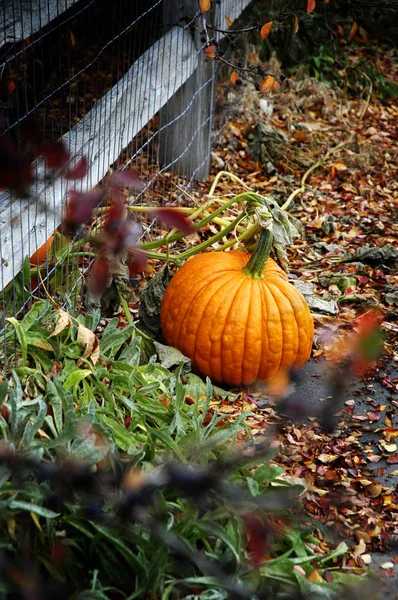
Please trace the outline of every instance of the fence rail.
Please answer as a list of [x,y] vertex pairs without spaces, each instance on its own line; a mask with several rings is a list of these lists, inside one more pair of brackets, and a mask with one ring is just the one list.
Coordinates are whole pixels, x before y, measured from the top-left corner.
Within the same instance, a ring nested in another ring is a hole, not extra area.
[[[143,52],[136,48],[128,53],[138,56],[115,83],[90,106],[85,106],[85,115],[61,137],[73,157],[88,156],[89,170],[87,176],[79,185],[82,190],[95,186],[135,138],[136,143],[124,157],[124,164],[133,162],[139,153],[151,146],[151,152],[159,162],[159,172],[171,169],[191,179],[205,178],[209,167],[212,111],[214,107],[214,83],[216,78],[214,64],[205,62],[202,44],[192,26],[198,18],[198,2],[175,2],[179,9],[173,11],[174,21],[170,23],[169,3],[164,0],[142,0],[140,14],[135,14],[98,47],[97,54],[90,58],[89,68],[111,44],[117,44],[113,51],[113,61],[126,61],[126,53],[118,56],[118,49],[131,42],[131,34],[152,15],[158,19],[157,30],[150,33],[157,40]],[[35,190],[36,202],[15,199],[5,192],[0,193],[0,248],[1,262],[0,289],[4,289],[20,270],[25,256],[29,256],[44,243],[60,224],[66,196],[67,184],[64,180],[45,177],[45,167],[39,160],[35,166],[38,177]],[[46,39],[57,27],[62,38],[72,40],[72,46],[67,56],[71,60],[75,45],[73,29],[79,26],[79,19],[95,7],[97,2],[81,0],[74,2],[70,0],[42,0],[31,10],[32,1],[7,1],[3,10],[4,22],[0,36],[0,70],[15,71],[16,60],[26,58],[28,50],[40,43],[42,52]],[[48,113],[51,109],[51,100],[67,85],[71,102],[76,87],[76,96],[87,87],[84,77],[88,76],[88,66],[77,66],[69,71],[69,78],[40,94],[33,93],[36,100],[30,109],[26,100],[24,113],[19,108],[13,121],[8,120],[8,129],[17,128],[26,117],[44,106]],[[252,0],[224,0],[220,6],[214,3],[216,10],[215,23],[225,23],[225,15],[234,20]],[[141,131],[158,114],[160,123],[148,140],[137,140]],[[19,107],[24,104],[22,95],[28,88],[25,81],[25,87],[19,91]],[[151,186],[151,177],[146,173],[147,188]],[[46,57],[42,55],[39,60],[46,66]],[[178,15],[186,17],[188,9],[188,18],[177,20]],[[60,50],[59,61],[64,60]],[[60,66],[55,64],[51,66],[55,70]]]

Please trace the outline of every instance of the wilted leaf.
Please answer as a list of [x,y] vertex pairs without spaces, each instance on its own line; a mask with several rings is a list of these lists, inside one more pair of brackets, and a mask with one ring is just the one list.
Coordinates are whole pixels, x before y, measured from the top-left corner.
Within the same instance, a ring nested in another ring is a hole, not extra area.
[[231,79],[232,84],[236,84],[236,83],[239,78],[238,72],[234,71],[231,74],[230,81]]
[[69,314],[65,311],[58,307],[57,311],[58,317],[54,331],[51,333],[49,337],[51,337],[59,335],[64,329],[69,327],[71,326],[71,322]]
[[316,4],[316,0],[307,0],[307,7],[306,11],[308,15],[309,14],[315,9]]
[[375,498],[379,496],[381,494],[383,487],[381,484],[377,483],[376,485],[376,483],[369,486],[368,485],[367,491],[371,497],[371,498]]
[[392,453],[397,451],[397,444],[395,443],[388,443],[383,440],[382,439],[379,443],[380,446],[387,452]]
[[259,87],[259,91],[262,93],[269,93],[273,91],[277,91],[280,89],[280,85],[279,81],[275,79],[272,75],[268,75],[260,82]]
[[310,581],[312,583],[319,583],[323,582],[323,579],[317,570],[313,570],[309,576],[308,577],[308,581]]
[[297,33],[299,29],[299,21],[297,15],[295,15],[294,18],[294,32]]
[[379,462],[379,460],[383,457],[380,455],[372,455],[367,457],[367,460],[373,463]]
[[324,464],[326,464],[330,463],[334,461],[338,458],[338,455],[332,454],[321,454],[318,456],[318,460]]
[[91,362],[95,365],[99,358],[99,341],[96,335],[90,330],[79,323],[78,331],[77,336],[77,340],[83,344],[85,348],[81,358],[90,358]]
[[273,22],[271,21],[272,22],[268,22],[263,25],[260,32],[261,38],[263,40],[267,38],[272,28]]
[[200,12],[203,13],[209,11],[211,7],[211,3],[210,0],[200,0]]
[[225,18],[229,28],[230,27],[231,27],[233,23],[231,19],[230,18],[226,16]]
[[366,546],[365,541],[361,538],[358,543],[354,550],[354,556],[357,557],[361,555],[366,552]]
[[355,35],[357,31],[358,27],[357,23],[354,21],[351,28],[350,32],[348,36],[348,39],[351,40]]
[[191,360],[183,354],[177,349],[173,347],[154,341],[154,345],[159,359],[160,364],[164,367],[168,369],[175,367],[181,364],[183,365],[181,372],[181,374],[185,373],[190,372],[191,368]]
[[205,48],[204,52],[207,58],[215,58],[216,55],[215,50],[216,52],[216,47],[215,45],[211,45]]

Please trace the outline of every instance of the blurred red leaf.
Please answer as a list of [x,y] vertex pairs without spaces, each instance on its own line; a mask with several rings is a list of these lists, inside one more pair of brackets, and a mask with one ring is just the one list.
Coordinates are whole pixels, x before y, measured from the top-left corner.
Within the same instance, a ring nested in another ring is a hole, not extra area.
[[26,192],[26,188],[33,180],[33,171],[32,166],[29,162],[25,162],[22,158],[18,160],[18,158],[13,160],[9,158],[4,161],[0,151],[0,188],[13,191],[22,196]]
[[307,0],[307,7],[306,11],[308,15],[309,14],[315,9],[316,4],[316,0]]
[[247,540],[247,552],[253,565],[257,565],[263,562],[267,559],[266,555],[272,540],[272,535],[274,532],[274,528],[269,523],[265,523],[259,515],[253,514],[245,514],[243,518]]
[[88,159],[84,156],[78,160],[74,167],[68,169],[65,175],[66,179],[79,179],[83,178],[87,174],[88,168]]
[[112,194],[114,201],[112,205],[108,208],[106,221],[105,230],[111,233],[116,232],[120,227],[121,223],[124,213],[124,209],[123,198],[119,190],[115,189]]
[[188,234],[192,232],[192,224],[182,212],[177,209],[173,208],[162,208],[152,212],[153,216],[159,218],[160,220],[173,228],[179,229],[181,231]]
[[0,132],[0,188],[14,191],[21,195],[26,191],[26,187],[33,181],[33,172],[31,163],[28,157],[19,152],[16,145],[11,137]]
[[70,158],[69,152],[63,142],[58,140],[53,142],[44,142],[38,146],[39,154],[43,154],[47,168],[51,169],[62,168],[66,166]]
[[91,293],[95,294],[99,294],[103,292],[106,288],[108,284],[109,270],[109,265],[108,260],[103,256],[99,256],[92,266],[91,271],[89,282],[89,288]]
[[131,259],[128,265],[129,269],[129,273],[131,277],[133,277],[142,272],[145,271],[148,263],[148,259],[144,252],[136,248],[131,254]]
[[24,139],[36,147],[44,143],[44,139],[42,130],[40,128],[33,119],[28,117],[21,125],[21,134]]
[[109,178],[111,185],[120,185],[124,187],[128,187],[139,191],[143,190],[145,186],[144,183],[135,172],[128,170],[124,170],[122,171],[118,171],[109,176]]
[[54,564],[57,565],[64,563],[67,557],[67,547],[61,542],[56,542],[53,547],[51,555],[51,559]]
[[94,209],[102,199],[103,195],[103,191],[99,189],[95,189],[90,191],[82,193],[75,190],[69,190],[68,194],[69,198],[66,207],[65,223],[70,226],[86,223],[91,217]]

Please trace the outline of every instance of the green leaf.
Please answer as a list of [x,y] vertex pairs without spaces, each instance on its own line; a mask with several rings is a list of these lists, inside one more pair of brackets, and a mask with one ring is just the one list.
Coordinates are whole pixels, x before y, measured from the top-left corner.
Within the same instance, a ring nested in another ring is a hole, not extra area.
[[4,382],[0,383],[0,404],[4,401],[7,395],[8,391],[8,384],[7,382]]
[[186,463],[187,459],[186,458],[181,451],[181,450],[174,440],[166,433],[160,430],[149,430],[148,432],[152,440],[156,440],[156,438],[162,441],[166,447],[170,449],[181,462]]
[[33,358],[35,362],[36,369],[41,370],[45,373],[48,373],[51,369],[53,365],[53,361],[46,353],[46,352],[39,348],[32,345],[29,349],[30,354]]
[[236,549],[234,541],[229,536],[223,527],[220,526],[212,520],[208,521],[203,520],[201,521],[194,521],[193,523],[196,528],[200,531],[213,538],[215,538],[223,541],[226,546],[230,549],[236,561],[237,565],[240,565],[241,559]]
[[33,416],[27,419],[25,428],[20,444],[21,447],[25,446],[29,447],[32,443],[37,432],[43,425],[46,416],[47,410],[47,406],[41,398],[37,397],[28,403],[24,403],[29,412],[33,412],[37,405],[38,410],[37,414],[35,418]]
[[32,307],[22,319],[21,324],[24,330],[27,331],[33,326],[43,323],[45,319],[49,313],[51,308],[49,304],[46,300],[42,300],[34,303]]
[[134,434],[125,427],[116,421],[115,419],[102,414],[100,414],[99,419],[103,421],[109,428],[112,432],[115,442],[120,449],[127,452],[129,454],[135,454],[140,451],[137,447],[137,441]]
[[325,557],[319,560],[319,562],[323,564],[324,563],[344,555],[348,552],[348,547],[346,543],[344,542],[340,542],[336,549],[329,554]]
[[260,494],[261,493],[260,490],[258,482],[254,479],[250,477],[247,477],[246,479],[249,490],[252,496],[254,496],[254,497]]
[[[118,330],[112,327],[108,332],[108,328],[112,321],[108,325],[108,327],[104,330],[102,339],[100,341],[100,348],[103,353],[106,354],[108,358],[114,357],[122,345],[132,334],[135,328],[134,323],[131,323],[124,328],[125,329]],[[118,322],[118,319],[115,320]]]
[[53,352],[54,351],[53,347],[45,338],[45,337],[37,333],[33,333],[29,332],[25,334],[26,336],[26,341],[28,345],[32,345],[41,349]]
[[22,501],[12,500],[9,504],[9,508],[15,510],[22,510],[26,511],[31,512],[45,518],[54,518],[58,517],[60,513],[57,513],[41,506],[27,502]]
[[284,468],[274,465],[265,464],[255,470],[253,477],[259,484],[270,483],[277,479],[284,471]]
[[104,527],[96,523],[92,523],[92,525],[96,531],[100,533],[104,538],[111,542],[114,547],[125,559],[129,561],[130,565],[134,570],[138,572],[142,572],[143,566],[136,555],[132,551],[120,538],[120,532],[118,531],[113,533]]
[[71,389],[77,385],[84,379],[93,373],[90,369],[78,369],[69,375],[63,384],[65,389],[67,390]]
[[25,332],[19,321],[13,317],[6,318],[6,320],[13,325],[17,336],[18,341],[21,347],[22,355],[23,366],[27,366],[27,352],[28,346],[26,338]]
[[52,409],[53,413],[54,421],[58,434],[60,434],[63,428],[63,417],[62,400],[54,383],[50,380],[48,380],[46,390],[46,398],[47,402],[51,404]]

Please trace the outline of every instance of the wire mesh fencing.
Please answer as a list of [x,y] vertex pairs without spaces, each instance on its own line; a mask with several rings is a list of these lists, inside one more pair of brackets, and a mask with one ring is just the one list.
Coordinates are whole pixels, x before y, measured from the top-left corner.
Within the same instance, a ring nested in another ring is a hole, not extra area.
[[[175,205],[184,200],[183,190],[192,189],[208,176],[217,73],[216,63],[205,58],[198,0],[175,1],[161,0],[62,0],[4,0],[0,9],[0,126],[9,143],[19,152],[27,152],[26,130],[39,131],[45,143],[61,140],[74,160],[87,156],[88,172],[77,184],[58,176],[40,156],[33,163],[33,175],[28,191],[16,183],[13,188],[18,193],[0,192],[0,331],[5,341],[7,318],[21,316],[46,289],[56,301],[80,301],[85,276],[94,257],[91,252],[73,251],[76,239],[66,239],[59,230],[68,192],[71,187],[83,191],[98,185],[108,172],[127,167],[135,171],[145,186],[138,196],[128,200],[154,205]],[[251,0],[224,0],[213,4],[211,20],[216,25],[238,16]],[[7,145],[3,145],[0,151],[3,172],[7,167]],[[151,222],[141,216],[144,235],[151,235]]]

